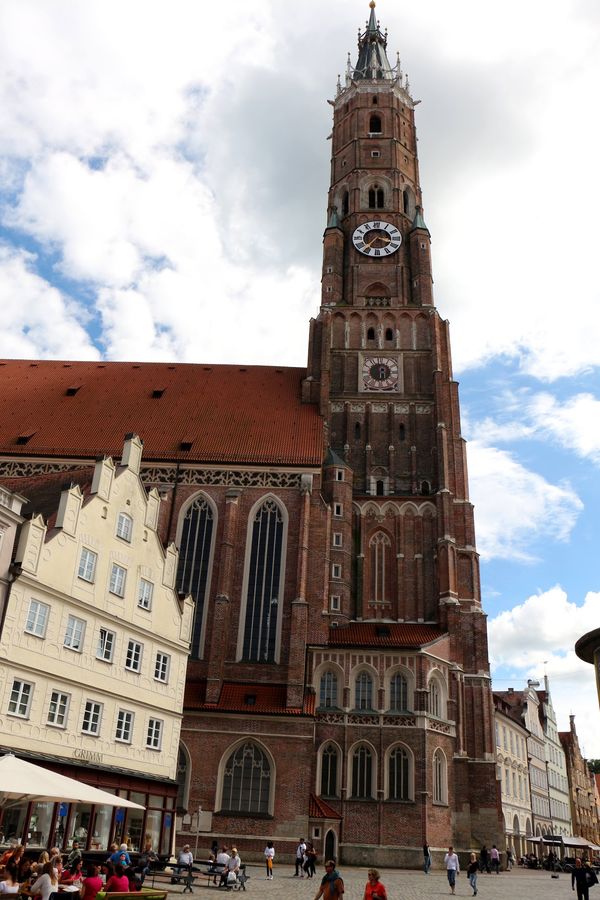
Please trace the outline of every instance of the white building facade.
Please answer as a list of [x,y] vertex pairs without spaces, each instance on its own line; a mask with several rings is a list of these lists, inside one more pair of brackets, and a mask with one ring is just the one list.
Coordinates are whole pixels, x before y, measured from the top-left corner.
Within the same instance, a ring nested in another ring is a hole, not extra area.
[[502,700],[502,696],[494,692],[497,773],[501,784],[501,797],[506,849],[511,848],[517,858],[527,852],[526,837],[532,835],[532,815],[528,765],[528,732],[514,715],[511,706]]
[[146,492],[139,478],[142,442],[135,434],[126,438],[120,466],[108,458],[101,459],[75,483],[58,492],[54,512],[46,504],[44,516],[35,513],[42,496],[32,495],[29,508],[34,514],[22,527],[15,558],[20,570],[10,589],[0,639],[0,725],[3,748],[146,806],[144,811],[45,803],[5,811],[1,829],[5,840],[25,837],[31,847],[57,844],[68,850],[75,837],[89,850],[105,851],[112,841],[126,841],[133,850],[140,849],[146,834],[152,838],[155,848],[169,852],[174,825],[177,791],[176,781],[182,706],[193,608],[193,600],[176,595],[177,552],[173,544],[165,550],[157,534],[160,500],[157,491]]
[[556,717],[553,707],[550,693],[548,676],[544,676],[545,690],[537,693],[540,700],[540,712],[545,744],[550,811],[553,834],[569,836],[573,833],[571,820],[569,788],[565,755],[558,734]]

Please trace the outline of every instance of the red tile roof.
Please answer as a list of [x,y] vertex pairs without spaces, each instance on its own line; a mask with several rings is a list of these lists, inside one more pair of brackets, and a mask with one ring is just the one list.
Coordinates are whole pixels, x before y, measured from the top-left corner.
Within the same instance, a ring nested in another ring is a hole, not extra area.
[[242,712],[247,714],[310,715],[314,710],[314,695],[308,694],[303,707],[286,707],[287,685],[280,685],[224,682],[218,704],[208,704],[205,699],[205,682],[188,682],[185,689],[184,710],[197,710],[221,712]]
[[[0,360],[0,453],[4,455],[94,457],[104,454],[120,457],[125,433],[136,432],[143,438],[145,460],[184,460],[189,462],[282,465],[319,466],[323,456],[323,423],[315,405],[301,403],[301,382],[305,369],[252,366],[169,364],[163,363],[77,362]],[[192,444],[186,451],[181,444]]]
[[93,467],[79,468],[73,471],[47,474],[42,477],[37,476],[14,478],[0,478],[0,485],[25,497],[27,501],[23,508],[22,513],[26,518],[30,518],[34,515],[41,514],[50,529],[54,526],[62,492],[73,484],[78,484],[84,496],[89,495],[93,476]]
[[371,623],[361,622],[338,627],[330,628],[327,646],[352,646],[419,647],[435,641],[444,636],[445,632],[435,626],[416,623]]
[[321,798],[311,793],[309,800],[309,818],[315,818],[336,819],[341,820],[342,818],[341,814],[335,810]]

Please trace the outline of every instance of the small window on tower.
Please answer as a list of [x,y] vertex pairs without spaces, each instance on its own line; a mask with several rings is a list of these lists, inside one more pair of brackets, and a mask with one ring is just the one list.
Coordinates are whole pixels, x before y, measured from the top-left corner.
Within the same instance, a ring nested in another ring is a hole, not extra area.
[[369,129],[369,133],[382,133],[382,125],[380,116],[376,115],[372,115],[370,118]]
[[385,485],[383,480],[377,480],[376,485],[376,495],[379,496],[384,496],[385,492]]
[[391,328],[387,328],[385,333],[385,337],[386,341],[393,341],[394,336],[393,331]]
[[345,191],[343,195],[342,202],[342,215],[345,216],[349,213],[349,192]]
[[342,469],[336,469],[336,471],[335,476],[337,481],[344,481],[344,470]]
[[431,492],[431,487],[429,482],[424,480],[421,484],[421,494],[424,495],[429,495]]
[[361,426],[359,422],[356,422],[354,428],[354,436],[356,441],[360,440],[361,436]]
[[405,441],[405,425],[401,423],[399,426],[399,439],[401,442]]
[[380,158],[381,156],[381,152],[378,150],[372,150],[371,153],[371,157],[374,158]]
[[373,106],[378,104],[378,100],[377,96],[374,96],[372,99]]
[[375,329],[371,326],[367,331],[367,339],[368,341],[373,340],[375,340]]

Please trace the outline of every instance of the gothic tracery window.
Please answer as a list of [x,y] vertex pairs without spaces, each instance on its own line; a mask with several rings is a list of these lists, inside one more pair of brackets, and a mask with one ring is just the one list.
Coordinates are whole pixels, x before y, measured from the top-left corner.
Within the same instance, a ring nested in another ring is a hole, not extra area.
[[388,760],[388,799],[395,800],[407,800],[411,799],[410,785],[410,762],[408,752],[402,747],[396,747],[390,752]]
[[390,710],[396,712],[409,710],[408,699],[408,683],[405,676],[398,672],[390,679]]
[[438,748],[435,752],[433,758],[433,801],[439,803],[447,803],[447,783],[446,760],[442,750]]
[[207,589],[209,583],[211,547],[214,530],[214,517],[212,509],[205,498],[199,497],[194,500],[185,513],[180,541],[177,581],[178,591],[184,594],[191,594],[195,601],[194,619],[191,640],[190,654],[192,658],[199,658],[202,654],[201,640]]
[[338,682],[337,675],[331,671],[327,671],[322,674],[320,681],[319,700],[319,706],[324,708],[331,707],[337,707],[338,703]]
[[389,537],[379,530],[371,539],[369,544],[370,554],[370,598],[371,602],[384,603],[387,597],[386,568],[391,549],[391,545]]
[[338,791],[337,787],[338,759],[338,751],[335,745],[329,744],[323,749],[321,760],[321,776],[320,795],[326,797],[336,797]]
[[372,784],[373,758],[371,750],[366,745],[362,745],[355,749],[352,759],[352,797],[359,799],[367,799],[371,798],[373,793]]
[[250,551],[246,600],[245,621],[242,656],[245,661],[275,662],[276,650],[277,628],[280,604],[280,579],[281,575],[284,526],[282,511],[274,500],[269,499],[264,502],[255,513],[250,539]]
[[271,768],[268,758],[262,749],[251,741],[247,741],[236,749],[227,760],[223,774],[221,809],[225,811],[253,813],[269,813],[269,803],[271,780]]
[[369,673],[363,671],[357,676],[355,684],[355,708],[358,710],[373,710],[373,681]]

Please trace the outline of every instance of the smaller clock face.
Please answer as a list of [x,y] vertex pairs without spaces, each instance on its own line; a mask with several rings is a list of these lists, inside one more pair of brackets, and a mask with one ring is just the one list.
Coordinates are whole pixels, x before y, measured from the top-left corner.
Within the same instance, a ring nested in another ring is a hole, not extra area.
[[388,391],[398,390],[398,363],[395,358],[383,356],[369,357],[364,359],[362,369],[362,381],[364,390]]
[[373,257],[386,257],[396,252],[401,245],[402,237],[400,231],[392,224],[379,220],[363,223],[355,229],[352,240],[355,248],[363,254]]

